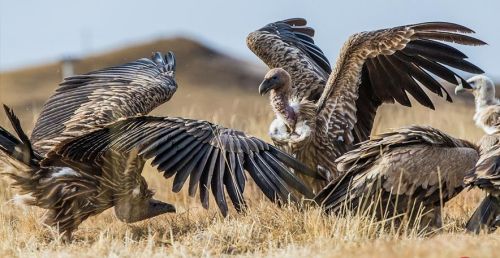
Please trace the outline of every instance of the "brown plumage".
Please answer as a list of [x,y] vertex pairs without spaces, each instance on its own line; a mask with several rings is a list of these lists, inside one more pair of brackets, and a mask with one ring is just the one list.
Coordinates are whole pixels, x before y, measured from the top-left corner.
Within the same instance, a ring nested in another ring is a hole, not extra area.
[[175,81],[175,57],[171,51],[164,57],[159,53],[154,54],[151,59],[144,58],[122,65],[103,69],[80,75],[76,75],[65,79],[44,105],[31,135],[31,140],[35,149],[40,153],[45,154],[61,141],[85,133],[94,127],[115,121],[120,118],[147,114],[155,108],[169,100],[173,95],[178,87]]
[[165,57],[156,53],[152,60],[146,59],[65,79],[61,86],[45,105],[30,141],[22,129],[12,110],[5,108],[18,137],[14,136],[4,129],[0,129],[0,150],[3,155],[2,160],[22,170],[9,173],[22,194],[28,195],[26,203],[50,210],[46,223],[59,227],[68,239],[82,221],[113,206],[118,218],[125,222],[135,222],[176,210],[173,205],[153,200],[153,195],[141,173],[147,159],[153,158],[153,163],[166,178],[174,177],[173,192],[179,192],[189,176],[189,191],[192,196],[199,187],[202,205],[207,209],[210,189],[223,216],[228,212],[225,196],[226,192],[237,210],[243,210],[245,203],[243,196],[247,171],[268,198],[281,203],[296,199],[295,190],[311,199],[312,194],[289,169],[311,174],[315,173],[289,155],[254,137],[248,136],[242,132],[226,128],[204,121],[179,118],[143,116],[171,97],[177,86],[174,78],[175,60],[172,53]]
[[[140,192],[136,199],[123,196],[127,189],[119,188],[107,188],[103,186],[101,180],[108,177],[112,179],[114,169],[123,169],[131,165],[124,161],[117,161],[122,167],[103,167],[98,169],[90,168],[79,170],[66,165],[45,167],[40,165],[47,152],[64,140],[90,132],[96,126],[105,124],[127,116],[146,114],[169,99],[174,94],[177,87],[175,80],[175,56],[170,52],[164,56],[156,52],[151,59],[144,58],[119,66],[107,68],[85,74],[66,78],[44,106],[29,140],[11,109],[4,107],[19,138],[9,134],[4,128],[0,132],[0,149],[3,153],[3,163],[15,166],[18,170],[9,174],[14,180],[13,185],[19,189],[21,193],[28,197],[24,199],[25,203],[50,210],[46,220],[47,224],[56,226],[69,238],[73,230],[85,219],[117,204],[121,198],[137,204],[142,201],[141,205],[148,214],[140,214],[134,210],[126,214],[115,210],[120,219],[127,216],[128,220],[151,217],[162,213],[175,211],[172,205],[160,202],[150,198],[148,189],[139,173],[129,180],[142,183]],[[137,101],[137,97],[141,97],[142,103]]]
[[[270,24],[248,35],[247,40],[248,47],[271,68],[281,68],[290,74],[292,81],[290,92],[279,92],[290,98],[290,104],[296,112],[300,112],[301,101],[305,98],[316,104],[316,110],[311,117],[302,117],[308,122],[302,123],[298,120],[294,124],[307,124],[308,128],[298,130],[308,133],[309,137],[303,137],[311,146],[297,150],[291,149],[291,153],[298,157],[304,157],[302,161],[328,177],[333,178],[339,175],[334,160],[352,147],[352,145],[366,140],[370,134],[377,109],[383,103],[399,103],[406,106],[411,106],[407,93],[414,97],[416,101],[423,105],[433,109],[434,105],[417,81],[432,92],[451,101],[450,96],[439,82],[430,75],[431,73],[453,84],[461,84],[469,88],[469,84],[453,71],[443,65],[447,65],[470,73],[483,73],[481,69],[465,60],[467,55],[454,48],[439,41],[451,42],[466,45],[481,45],[486,43],[464,34],[474,31],[457,24],[438,22],[417,24],[355,34],[349,38],[342,48],[333,71],[329,72],[328,63],[312,39],[313,29],[306,27],[304,19],[291,19]],[[291,134],[297,130],[292,129],[277,135],[272,134],[282,121],[274,121],[271,126],[271,138],[288,139],[292,140],[297,137],[282,135]],[[265,92],[278,91],[280,87],[265,79],[261,85]],[[317,183],[315,190],[321,189],[322,183]],[[277,120],[283,116],[277,113]],[[274,108],[276,103],[270,102]],[[289,110],[287,107],[279,110]]]
[[[477,187],[486,191],[488,194],[476,210],[468,222],[466,227],[468,231],[478,233],[483,229],[487,231],[494,231],[500,224],[500,101],[495,98],[495,86],[491,80],[485,76],[475,76],[467,81],[473,86],[469,91],[475,96],[476,111],[474,117],[477,126],[483,129],[487,133],[482,138],[480,142],[480,158],[475,167],[464,179],[466,185],[472,187]],[[464,89],[457,87],[456,92],[464,91]]]
[[305,98],[314,101],[316,101],[322,93],[328,77],[331,72],[331,68],[328,60],[324,55],[321,49],[315,45],[313,38],[315,33],[314,29],[307,26],[306,20],[301,18],[295,18],[269,24],[260,29],[249,34],[246,39],[247,46],[271,68],[282,68],[290,74],[293,83],[292,85],[291,95],[301,99]]
[[424,226],[441,227],[441,205],[459,193],[463,188],[462,182],[465,175],[476,163],[479,157],[477,147],[469,142],[454,138],[435,128],[418,126],[411,126],[380,135],[360,144],[358,148],[348,152],[338,159],[338,169],[342,176],[334,180],[315,197],[316,202],[329,212],[340,212],[346,209],[370,214],[374,213],[378,219],[385,219],[403,215],[412,222],[417,218],[421,218],[420,225]]

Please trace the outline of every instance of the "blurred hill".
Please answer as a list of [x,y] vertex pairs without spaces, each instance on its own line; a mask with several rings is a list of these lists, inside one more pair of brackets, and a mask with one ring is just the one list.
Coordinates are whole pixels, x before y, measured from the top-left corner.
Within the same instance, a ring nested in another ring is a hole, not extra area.
[[[159,51],[165,53],[170,50],[175,53],[177,61],[177,69],[176,78],[179,85],[178,91],[167,105],[155,112],[160,114],[176,115],[197,114],[197,107],[204,108],[206,113],[213,113],[219,110],[227,110],[233,108],[235,101],[240,106],[245,106],[247,102],[252,108],[256,102],[262,105],[267,105],[267,98],[258,95],[257,88],[265,71],[265,67],[233,58],[187,38],[172,38],[137,44],[112,51],[83,57],[76,61],[74,67],[75,73],[79,74],[106,67],[117,65],[145,57],[150,57],[153,52]],[[8,72],[0,73],[0,102],[10,105],[23,114],[23,120],[32,120],[25,124],[27,128],[31,128],[32,123],[44,102],[55,90],[62,78],[61,71],[62,62],[55,62],[44,65]],[[213,107],[213,112],[205,109]],[[210,117],[200,117],[208,119]]]

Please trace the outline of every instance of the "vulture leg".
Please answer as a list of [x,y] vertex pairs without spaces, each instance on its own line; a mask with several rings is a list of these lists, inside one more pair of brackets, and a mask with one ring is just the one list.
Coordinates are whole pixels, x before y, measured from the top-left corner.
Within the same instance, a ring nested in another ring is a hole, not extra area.
[[467,232],[478,234],[482,231],[493,232],[500,223],[500,198],[490,195],[486,196],[473,214],[467,223],[466,228]]

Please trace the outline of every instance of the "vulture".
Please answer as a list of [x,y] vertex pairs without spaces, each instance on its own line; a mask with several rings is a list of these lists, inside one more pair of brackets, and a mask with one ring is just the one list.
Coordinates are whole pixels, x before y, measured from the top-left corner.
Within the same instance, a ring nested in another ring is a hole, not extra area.
[[170,52],[165,56],[156,52],[151,59],[145,58],[125,64],[66,78],[44,105],[30,138],[26,135],[12,109],[4,107],[17,136],[13,135],[2,127],[0,131],[0,145],[1,161],[18,169],[9,173],[26,204],[33,205],[49,210],[47,221],[49,225],[56,226],[66,239],[71,239],[72,232],[86,219],[112,207],[119,220],[129,223],[139,221],[169,212],[176,212],[173,205],[153,199],[153,194],[141,174],[146,160],[152,159],[152,163],[165,178],[173,178],[173,192],[179,192],[189,179],[189,193],[192,197],[198,189],[203,207],[208,208],[210,191],[215,198],[215,202],[224,216],[228,213],[226,192],[237,211],[241,211],[245,206],[243,195],[247,179],[246,170],[268,199],[281,203],[296,200],[298,192],[309,198],[313,197],[312,193],[295,175],[290,169],[313,175],[314,172],[288,154],[257,138],[206,121],[172,117],[160,117],[146,116],[150,111],[170,99],[177,89],[175,77],[175,56]]
[[499,223],[500,208],[498,200],[499,189],[500,145],[500,104],[494,97],[494,84],[483,75],[477,75],[466,81],[473,89],[465,89],[462,85],[456,86],[455,93],[462,91],[472,91],[476,98],[476,111],[474,119],[479,127],[483,128],[486,134],[477,145],[464,140],[454,138],[435,128],[422,126],[410,126],[377,136],[356,146],[356,148],[344,154],[336,160],[337,168],[343,175],[329,183],[314,199],[328,212],[361,211],[378,219],[397,218],[406,218],[412,223],[416,222],[423,227],[438,228],[442,226],[441,209],[445,203],[459,193],[466,186],[477,186],[484,189],[490,193],[477,210],[467,225],[468,230],[477,232],[484,225],[493,227],[495,223]]
[[[495,86],[491,79],[485,76],[479,75],[468,80],[473,89],[469,90],[474,95],[476,109],[474,119],[476,125],[484,130],[486,134],[480,141],[480,158],[476,165],[464,179],[465,184],[470,187],[477,187],[486,191],[488,194],[481,203],[467,223],[466,228],[469,232],[479,233],[483,229],[490,232],[495,230],[500,224],[500,100],[495,98]],[[457,87],[456,92],[466,91],[463,88]]]
[[[307,26],[306,19],[295,18],[271,23],[249,34],[246,40],[248,47],[271,68],[260,85],[259,92],[264,95],[269,92],[271,105],[277,117],[270,125],[269,134],[275,144],[317,171],[317,178],[333,179],[341,174],[336,168],[335,160],[354,145],[368,139],[378,107],[384,103],[397,103],[407,106],[411,106],[409,95],[419,103],[434,110],[433,103],[423,88],[446,99],[451,103],[452,99],[437,79],[467,88],[471,86],[451,68],[475,74],[484,72],[479,68],[466,60],[467,55],[444,42],[475,46],[487,43],[466,34],[475,32],[461,25],[444,22],[428,22],[353,34],[344,44],[332,70],[328,60],[313,39],[315,32],[313,28]],[[317,191],[324,186],[325,182],[312,179],[306,181]]]
[[354,149],[346,153],[337,159],[337,168],[343,175],[332,181],[315,197],[315,201],[323,207],[325,211],[340,214],[347,211],[358,212],[362,215],[374,216],[377,220],[394,219],[399,222],[406,221],[421,228],[438,228],[442,227],[441,209],[446,202],[462,191],[463,187],[463,180],[467,172],[473,168],[479,158],[477,146],[467,141],[454,138],[439,130],[428,126],[409,126],[373,137],[369,140],[361,143]]

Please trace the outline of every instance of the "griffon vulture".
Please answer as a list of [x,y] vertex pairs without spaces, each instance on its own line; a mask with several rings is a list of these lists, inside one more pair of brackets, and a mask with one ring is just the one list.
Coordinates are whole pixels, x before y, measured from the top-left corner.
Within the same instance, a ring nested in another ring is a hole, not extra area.
[[[270,126],[270,135],[273,141],[310,167],[315,168],[318,174],[327,179],[335,178],[340,174],[336,169],[335,159],[350,149],[352,145],[368,139],[378,107],[383,103],[399,103],[406,106],[411,106],[408,93],[419,103],[434,110],[432,101],[417,82],[432,92],[451,102],[451,98],[442,85],[431,74],[443,80],[456,85],[460,84],[469,89],[468,83],[447,66],[471,73],[484,73],[481,69],[465,60],[467,56],[444,41],[466,45],[482,45],[486,43],[465,34],[474,32],[470,29],[457,24],[442,22],[428,22],[354,34],[346,41],[332,70],[327,59],[313,41],[314,30],[306,25],[306,20],[299,18],[271,23],[249,34],[246,40],[249,48],[271,68],[259,88],[261,95],[270,92],[271,105],[277,117]],[[321,189],[324,184],[320,181],[311,182],[316,191]]]
[[[487,133],[480,141],[480,158],[475,167],[465,178],[465,185],[472,187],[478,187],[486,191],[488,194],[474,213],[468,222],[466,227],[468,231],[477,233],[484,229],[487,231],[493,231],[496,227],[500,226],[500,100],[495,98],[495,86],[491,79],[480,75],[467,80],[472,87],[469,91],[473,93],[475,100],[476,111],[474,117],[475,124]],[[457,87],[456,92],[464,91],[464,89]]]
[[173,205],[155,200],[151,191],[141,173],[146,159],[153,159],[153,164],[167,178],[173,177],[173,192],[179,192],[189,176],[189,192],[192,197],[199,187],[201,203],[208,208],[209,190],[213,194],[222,214],[227,215],[226,192],[236,209],[241,210],[245,204],[242,196],[247,178],[244,171],[246,170],[269,199],[281,202],[295,199],[292,188],[312,199],[312,194],[295,176],[288,167],[301,172],[313,174],[309,169],[287,154],[255,137],[205,121],[181,118],[144,116],[154,108],[170,99],[177,87],[175,79],[175,59],[172,53],[164,56],[157,52],[151,59],[144,58],[127,64],[66,78],[44,106],[30,140],[25,134],[13,112],[6,106],[6,111],[17,134],[18,138],[4,130],[0,130],[0,148],[4,160],[23,170],[11,173],[14,183],[27,198],[26,203],[50,210],[47,223],[56,226],[69,238],[82,221],[113,206],[118,219],[127,222],[135,222],[169,212],[176,212]]
[[[476,124],[487,132],[477,146],[464,140],[456,139],[434,128],[417,126],[408,127],[376,137],[360,144],[358,148],[351,150],[337,159],[338,169],[343,175],[332,182],[315,197],[316,202],[320,204],[328,211],[338,212],[343,208],[367,211],[374,211],[379,219],[403,214],[409,216],[411,220],[421,218],[421,226],[441,227],[441,206],[464,188],[463,180],[469,185],[476,185],[487,190],[491,193],[476,212],[468,224],[468,229],[477,232],[481,225],[488,224],[491,228],[500,212],[499,203],[495,199],[498,194],[498,172],[500,141],[499,129],[500,106],[494,96],[494,84],[484,76],[476,76],[468,80],[476,99],[476,113],[474,117]],[[457,86],[455,93],[466,90],[461,86]]]
[[366,142],[360,143],[359,147],[344,154],[337,161],[337,170],[343,174],[328,184],[314,199],[328,212],[360,211],[369,215],[376,215],[376,219],[386,219],[407,216],[412,225],[416,220],[421,227],[441,227],[441,206],[463,189],[463,179],[467,172],[474,167],[479,157],[477,146],[467,141],[454,138],[435,128],[422,126],[410,126],[374,137]]

